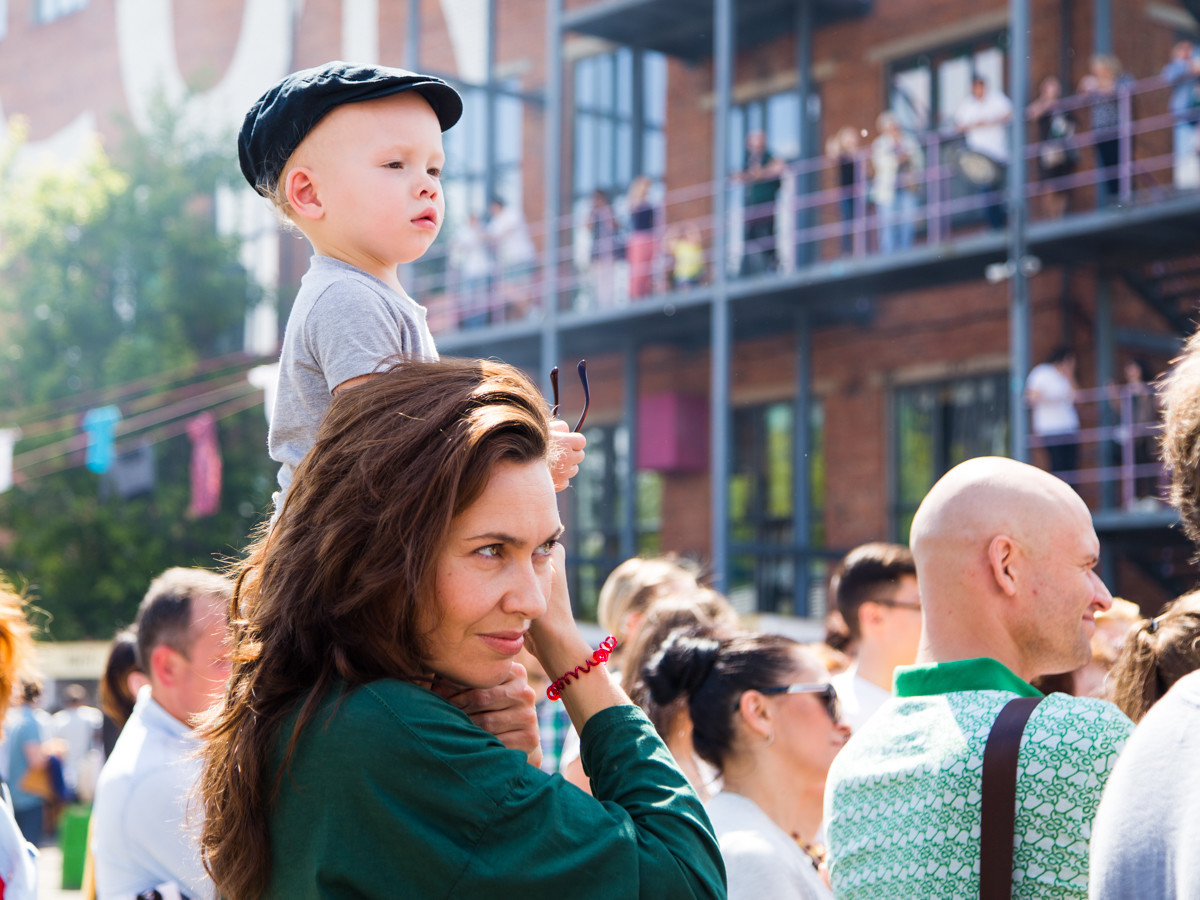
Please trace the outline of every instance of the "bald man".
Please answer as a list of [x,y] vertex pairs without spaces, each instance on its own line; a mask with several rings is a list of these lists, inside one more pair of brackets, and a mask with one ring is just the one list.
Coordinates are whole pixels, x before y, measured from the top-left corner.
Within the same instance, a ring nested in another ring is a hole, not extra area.
[[[910,539],[922,596],[922,631],[916,665],[896,670],[895,693],[834,760],[826,787],[826,816],[834,893],[839,898],[892,897],[942,898],[978,896],[981,768],[986,739],[1001,708],[1014,697],[1039,695],[1029,683],[1034,677],[1070,671],[1089,660],[1095,613],[1111,607],[1111,596],[1095,572],[1100,548],[1087,507],[1067,484],[1042,470],[1003,458],[978,458],[957,466],[934,485],[915,514]],[[1037,707],[1026,728],[1019,753],[1013,898],[1087,898],[1089,828],[1106,779],[1133,725],[1113,704],[1054,693]]]

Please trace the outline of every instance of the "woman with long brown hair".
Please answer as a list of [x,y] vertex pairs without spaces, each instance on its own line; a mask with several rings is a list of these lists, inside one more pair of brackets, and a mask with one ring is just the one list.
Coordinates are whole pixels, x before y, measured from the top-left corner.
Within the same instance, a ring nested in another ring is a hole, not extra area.
[[[613,682],[574,624],[566,584],[559,521],[548,465],[548,406],[523,374],[501,363],[408,361],[336,397],[314,447],[298,469],[279,521],[253,545],[241,567],[231,611],[236,637],[233,673],[223,702],[206,728],[202,853],[219,891],[233,900],[267,897],[566,897],[592,886],[612,897],[724,896],[720,856],[702,808],[650,725]],[[560,683],[561,698],[582,738],[597,800],[529,764],[524,753],[508,749],[431,689],[438,680],[483,690],[503,683],[524,645]]]

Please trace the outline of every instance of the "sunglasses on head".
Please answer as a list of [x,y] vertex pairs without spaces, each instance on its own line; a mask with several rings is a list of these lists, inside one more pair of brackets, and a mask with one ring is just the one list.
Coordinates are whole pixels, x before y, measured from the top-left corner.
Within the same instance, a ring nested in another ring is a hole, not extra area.
[[767,687],[757,689],[759,693],[769,695],[811,693],[818,695],[831,719],[836,725],[840,720],[840,704],[836,690],[830,682],[822,683],[804,683]]

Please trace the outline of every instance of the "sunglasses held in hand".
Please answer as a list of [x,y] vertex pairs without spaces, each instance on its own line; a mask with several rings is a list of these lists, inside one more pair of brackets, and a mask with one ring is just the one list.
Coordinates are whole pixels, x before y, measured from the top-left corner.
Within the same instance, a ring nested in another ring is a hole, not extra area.
[[[584,393],[584,406],[581,414],[572,431],[579,432],[584,424],[590,405],[590,391],[586,368],[586,360],[580,360],[577,365],[577,369]],[[559,370],[556,366],[551,369],[550,377],[553,395],[552,418],[557,418],[559,410],[559,387],[558,378]]]

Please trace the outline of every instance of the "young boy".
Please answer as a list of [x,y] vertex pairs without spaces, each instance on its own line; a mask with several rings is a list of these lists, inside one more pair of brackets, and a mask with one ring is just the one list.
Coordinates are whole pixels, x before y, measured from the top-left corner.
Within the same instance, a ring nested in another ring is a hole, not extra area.
[[[440,179],[444,158],[441,135],[461,117],[462,101],[452,87],[435,77],[379,66],[358,66],[338,61],[291,74],[265,93],[249,110],[237,140],[242,174],[259,193],[271,200],[311,243],[314,253],[287,323],[280,360],[279,381],[268,441],[271,457],[280,463],[277,515],[296,466],[313,443],[333,393],[354,386],[401,355],[436,359],[437,351],[426,321],[426,310],[406,294],[398,279],[397,267],[422,257],[439,233],[445,211]],[[553,424],[558,451],[553,472],[556,489],[564,489],[582,461],[585,439],[560,421]]]

